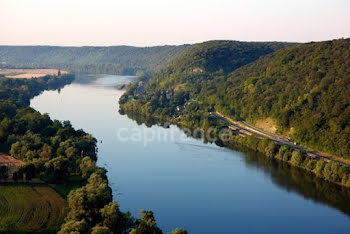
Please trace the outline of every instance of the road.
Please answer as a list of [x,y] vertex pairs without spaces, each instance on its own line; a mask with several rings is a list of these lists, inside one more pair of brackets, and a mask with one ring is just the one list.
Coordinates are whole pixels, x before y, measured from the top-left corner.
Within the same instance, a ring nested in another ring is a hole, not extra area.
[[299,150],[300,151],[304,153],[308,156],[312,158],[321,159],[328,162],[332,160],[337,162],[341,164],[342,165],[349,165],[349,163],[343,160],[338,159],[313,150],[307,149],[303,147],[297,145],[291,142],[286,138],[285,137],[270,133],[255,127],[249,124],[244,121],[236,121],[229,118],[217,111],[213,111],[215,112],[210,112],[210,114],[232,126],[233,126],[239,129],[242,129],[247,132],[251,134],[254,134],[261,138],[267,138],[274,141],[275,142],[280,145],[286,145],[293,149]]

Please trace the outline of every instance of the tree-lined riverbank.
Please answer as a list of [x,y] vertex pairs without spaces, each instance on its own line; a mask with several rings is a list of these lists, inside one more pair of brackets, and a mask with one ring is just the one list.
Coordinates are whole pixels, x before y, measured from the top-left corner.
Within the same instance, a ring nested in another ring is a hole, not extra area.
[[[284,233],[309,233],[311,229],[320,233],[326,233],[330,230],[347,230],[350,226],[347,209],[349,198],[348,188],[335,185],[316,177],[309,172],[275,160],[235,143],[233,150],[217,146],[186,135],[182,130],[172,125],[165,128],[148,122],[139,114],[142,110],[138,108],[136,112],[140,118],[136,121],[136,115],[131,119],[118,113],[119,108],[116,102],[124,92],[116,88],[118,84],[128,83],[136,78],[105,75],[98,75],[95,80],[87,84],[72,84],[59,91],[49,91],[32,99],[31,106],[41,112],[47,112],[54,119],[70,119],[74,128],[82,128],[91,133],[98,139],[98,165],[106,167],[109,183],[113,193],[113,199],[118,201],[121,211],[130,211],[136,218],[141,207],[153,210],[158,226],[165,232],[169,232],[177,226],[185,227],[190,233],[230,233],[237,232],[248,233],[267,232],[283,228],[290,223],[297,223],[311,228],[303,231],[297,226],[288,228]],[[252,216],[261,218],[256,219],[257,224],[247,229],[247,222],[252,220]],[[148,137],[155,136],[151,142]],[[335,222],[327,222],[327,220],[338,220]]]

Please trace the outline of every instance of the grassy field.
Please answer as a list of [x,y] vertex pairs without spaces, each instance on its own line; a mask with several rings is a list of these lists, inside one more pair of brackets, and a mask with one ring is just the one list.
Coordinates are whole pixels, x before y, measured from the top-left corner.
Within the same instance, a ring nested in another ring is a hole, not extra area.
[[60,227],[64,219],[67,205],[66,201],[51,188],[46,186],[17,184],[11,184],[7,185],[0,185],[0,233],[14,233],[37,232],[48,233],[57,231]]

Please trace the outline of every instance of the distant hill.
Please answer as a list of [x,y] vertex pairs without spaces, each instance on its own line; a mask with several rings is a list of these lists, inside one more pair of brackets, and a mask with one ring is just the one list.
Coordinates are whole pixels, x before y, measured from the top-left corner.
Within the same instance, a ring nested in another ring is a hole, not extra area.
[[[254,43],[222,41],[215,41],[198,44],[193,46],[150,79],[146,86],[145,93],[139,99],[143,106],[148,108],[149,112],[164,115],[176,115],[176,106],[183,104],[184,100],[197,100],[205,106],[214,108],[233,118],[240,118],[257,125],[266,121],[266,128],[277,129],[278,133],[285,135],[300,143],[312,148],[349,158],[350,154],[350,39],[345,39],[338,40],[303,44],[263,43]],[[124,103],[128,101],[129,96],[138,96],[132,86],[120,101]],[[164,92],[174,93],[169,101],[162,96]]]
[[270,42],[250,42],[228,41],[209,41],[204,43],[194,44],[177,57],[167,64],[162,67],[161,71],[155,74],[153,78],[148,83],[148,89],[160,90],[172,86],[177,86],[186,85],[193,96],[196,96],[202,87],[201,83],[219,76],[226,75],[238,68],[248,64],[256,60],[262,56],[272,53],[277,50],[293,45],[292,43]]
[[179,70],[184,71],[188,69],[194,69],[199,68],[206,72],[216,72],[221,70],[226,73],[232,71],[257,59],[263,55],[268,54],[292,44],[293,43],[271,42],[251,42],[229,41],[218,41],[210,41],[192,45],[187,49],[183,55],[173,60],[173,63],[168,67],[174,69],[174,71]]
[[190,45],[182,45],[180,46],[166,46],[144,47],[121,46],[99,47],[69,47],[47,46],[0,46],[0,67],[23,68],[55,68],[68,69],[75,72],[88,73],[128,74],[133,75],[140,71],[153,71],[160,65],[167,63],[179,54]]

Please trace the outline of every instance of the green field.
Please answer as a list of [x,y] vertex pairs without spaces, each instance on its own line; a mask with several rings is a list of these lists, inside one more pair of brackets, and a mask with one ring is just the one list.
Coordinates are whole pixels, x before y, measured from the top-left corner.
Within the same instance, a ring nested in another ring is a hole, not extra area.
[[10,185],[0,185],[0,232],[8,233],[12,232],[16,233],[27,232],[41,232],[45,233],[58,231],[64,220],[67,205],[66,201],[51,188],[46,186],[34,185],[16,185],[12,184]]

